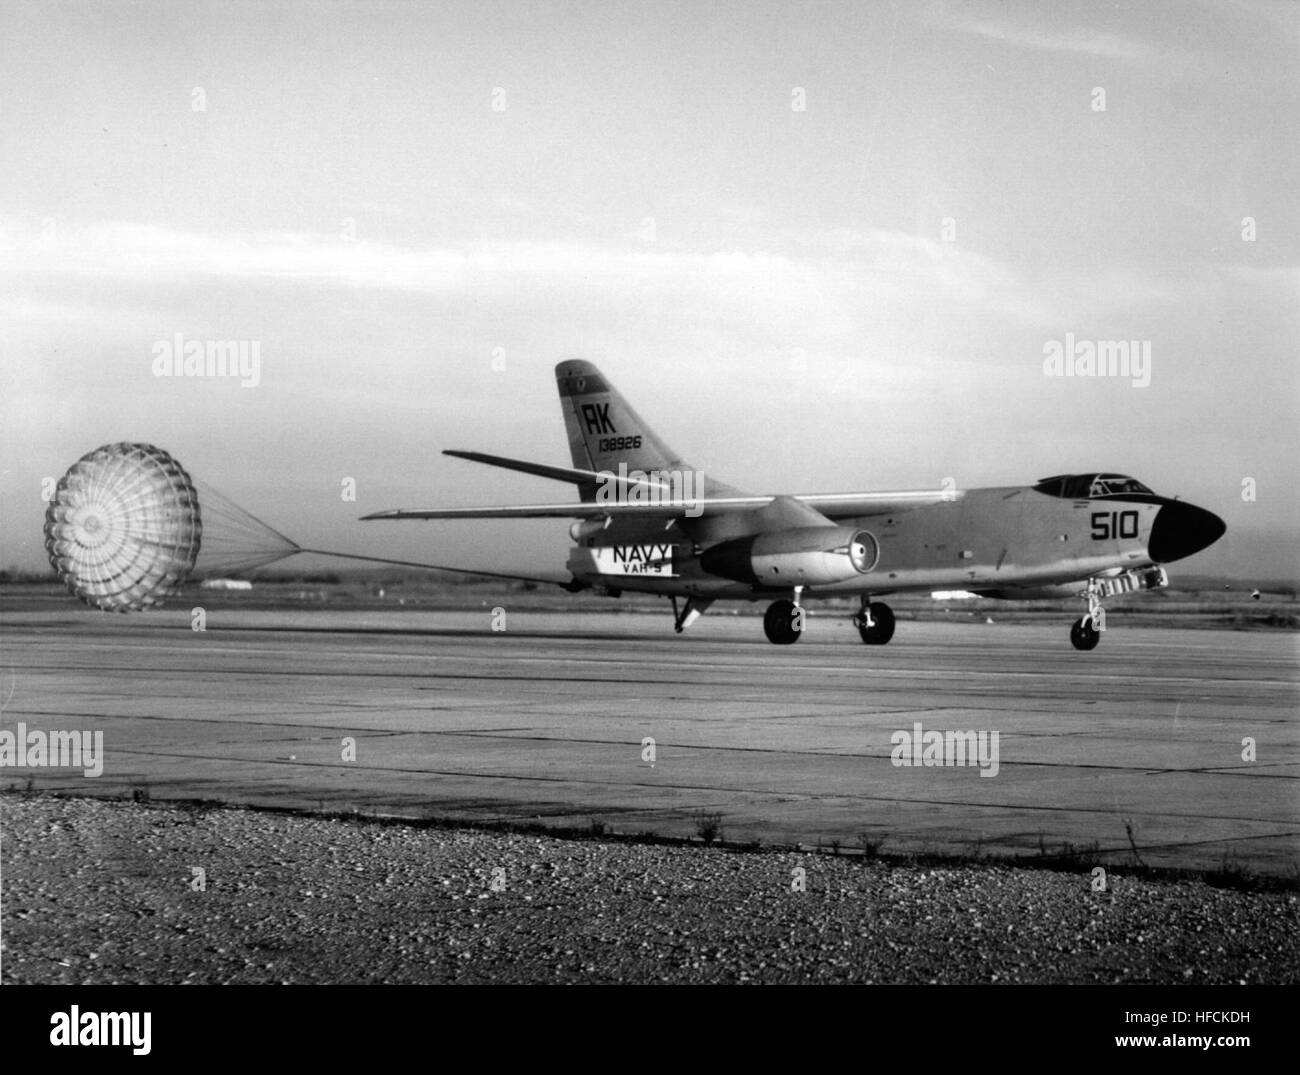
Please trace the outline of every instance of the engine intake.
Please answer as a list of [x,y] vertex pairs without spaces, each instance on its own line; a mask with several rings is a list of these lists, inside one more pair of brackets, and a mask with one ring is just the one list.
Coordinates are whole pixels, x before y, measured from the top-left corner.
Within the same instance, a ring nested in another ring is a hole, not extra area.
[[809,527],[773,532],[725,541],[704,551],[699,562],[707,573],[768,588],[784,588],[797,585],[830,585],[851,580],[872,570],[879,559],[879,544],[868,531],[841,527]]

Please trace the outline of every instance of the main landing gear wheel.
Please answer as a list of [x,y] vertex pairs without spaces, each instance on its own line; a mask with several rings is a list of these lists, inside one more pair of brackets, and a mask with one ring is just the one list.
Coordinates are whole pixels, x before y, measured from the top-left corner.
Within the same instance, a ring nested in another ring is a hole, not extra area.
[[767,610],[764,617],[764,630],[768,640],[774,644],[787,645],[797,642],[802,634],[803,610],[790,600],[779,600],[772,603]]
[[1072,625],[1070,633],[1071,642],[1076,649],[1088,651],[1095,648],[1100,640],[1100,632],[1093,626],[1091,617],[1085,615]]
[[863,643],[870,645],[885,645],[892,639],[895,629],[895,617],[890,606],[878,602],[865,604],[863,609],[852,618],[858,629]]

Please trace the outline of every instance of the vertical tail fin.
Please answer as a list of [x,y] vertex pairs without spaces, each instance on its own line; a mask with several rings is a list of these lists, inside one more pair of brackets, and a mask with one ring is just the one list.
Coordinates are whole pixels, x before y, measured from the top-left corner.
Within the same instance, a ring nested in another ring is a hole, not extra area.
[[[618,472],[621,464],[629,471],[685,470],[689,467],[663,442],[592,363],[580,360],[567,360],[554,368],[574,468]],[[585,502],[594,499],[596,487],[580,487],[580,496]]]

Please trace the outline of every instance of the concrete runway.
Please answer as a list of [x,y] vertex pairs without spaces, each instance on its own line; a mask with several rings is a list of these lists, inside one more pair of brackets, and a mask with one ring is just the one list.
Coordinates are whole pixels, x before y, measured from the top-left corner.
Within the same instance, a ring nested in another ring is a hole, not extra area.
[[[1300,869],[1300,650],[1295,633],[1126,628],[1118,614],[1092,654],[1070,648],[1067,621],[1046,627],[900,621],[891,645],[864,647],[845,618],[812,615],[804,640],[788,648],[765,643],[759,617],[711,614],[678,637],[664,615],[507,612],[506,631],[493,632],[489,608],[473,613],[209,610],[206,632],[192,632],[188,606],[119,617],[70,606],[66,612],[0,612],[0,729],[103,730],[105,767],[97,779],[69,769],[0,769],[2,786],[119,797],[145,788],[153,799],[204,798],[239,803],[484,820],[538,820],[580,827],[599,820],[615,831],[695,835],[700,814],[719,814],[726,840],[859,847],[863,832],[887,851],[965,850],[1005,856],[1096,845],[1117,868],[1134,860],[1129,836],[1144,864],[1211,868],[1228,862],[1291,877]],[[990,779],[974,767],[897,767],[891,763],[891,735],[920,722],[925,730],[999,732],[999,772]],[[655,739],[655,763],[642,760],[644,737]],[[1256,761],[1241,758],[1246,736],[1256,739]],[[356,760],[342,759],[344,736],[356,740]]]

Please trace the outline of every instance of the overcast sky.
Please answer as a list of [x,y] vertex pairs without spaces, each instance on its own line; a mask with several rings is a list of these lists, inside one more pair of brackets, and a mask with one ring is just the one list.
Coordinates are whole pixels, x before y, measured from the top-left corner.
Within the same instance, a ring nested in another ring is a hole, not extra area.
[[[303,544],[468,566],[559,570],[566,554],[565,523],[358,523],[371,510],[572,499],[572,488],[440,456],[449,447],[569,464],[552,370],[562,357],[592,359],[690,463],[755,492],[832,491],[1021,484],[1062,472],[1114,469],[1222,514],[1230,531],[1212,550],[1172,570],[1298,577],[1296,472],[1300,423],[1300,136],[1300,9],[1289,4],[723,3],[4,3],[0,10],[0,566],[43,566],[41,484],[105,441],[148,440]],[[154,376],[155,345],[176,337],[257,342],[260,383]],[[1150,379],[1046,376],[1044,348],[1065,339],[1150,341]],[[341,499],[343,478],[356,479],[357,502]]]

